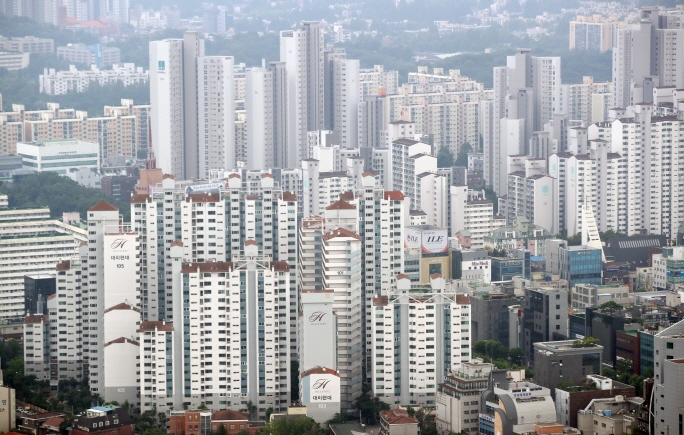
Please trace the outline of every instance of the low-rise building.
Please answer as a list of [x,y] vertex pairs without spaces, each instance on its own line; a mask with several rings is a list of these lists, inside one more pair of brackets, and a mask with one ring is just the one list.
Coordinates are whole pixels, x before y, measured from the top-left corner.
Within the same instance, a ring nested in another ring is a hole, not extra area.
[[62,58],[70,62],[79,63],[89,65],[95,65],[99,68],[107,67],[116,64],[120,63],[120,49],[116,47],[104,47],[100,44],[89,45],[81,44],[71,44],[57,48],[57,56]]
[[626,397],[631,397],[635,396],[635,387],[617,382],[603,376],[595,375],[589,375],[586,380],[576,385],[569,387],[556,387],[555,391],[556,421],[562,424],[573,427],[577,427],[577,422],[578,412],[586,408],[593,399],[604,399],[614,397],[620,395]]
[[54,53],[54,39],[38,38],[34,36],[14,37],[6,37],[0,36],[0,50],[27,53]]
[[17,143],[17,153],[22,156],[24,166],[35,170],[39,172],[55,172],[61,175],[66,175],[71,169],[88,169],[98,171],[100,167],[100,144],[70,139],[52,140],[36,142],[21,142]]
[[534,356],[535,381],[553,391],[560,382],[579,383],[589,375],[601,375],[603,347],[595,344],[589,345],[578,343],[572,340],[558,341],[534,343],[535,358]]
[[174,435],[209,435],[212,433],[211,426],[212,414],[209,410],[204,411],[196,410],[171,410],[169,418],[169,434]]
[[577,428],[586,434],[591,433],[595,435],[608,435],[626,433],[634,433],[640,426],[639,420],[647,421],[647,417],[642,416],[642,406],[645,399],[638,397],[626,397],[621,395],[617,395],[613,397],[601,399],[594,399],[583,409],[578,411],[577,422]]
[[440,383],[438,387],[436,416],[435,420],[437,429],[440,434],[471,432],[478,433],[479,423],[480,395],[487,388],[489,376],[493,368],[492,364],[483,362],[479,360],[463,363],[457,370],[452,371],[452,374],[446,377],[444,383]]
[[10,71],[15,70],[19,70],[28,67],[30,60],[30,55],[28,52],[24,53],[9,51],[0,51],[0,68],[4,68]]
[[73,421],[71,433],[77,435],[87,435],[91,434],[100,435],[134,435],[135,430],[134,428],[135,424],[125,408],[117,407],[97,406],[89,409],[80,415],[75,416]]
[[410,416],[406,410],[398,408],[398,409],[382,411],[380,413],[380,435],[419,435],[418,421],[414,417]]
[[575,309],[584,310],[585,308],[596,307],[606,302],[612,301],[622,305],[634,300],[630,298],[629,287],[621,285],[607,285],[583,284],[577,283],[571,290],[571,308]]
[[44,69],[44,73],[39,76],[39,86],[40,92],[50,95],[61,95],[73,92],[78,93],[86,91],[91,83],[96,82],[102,86],[119,83],[125,86],[143,84],[147,83],[149,79],[149,73],[141,67],[137,67],[132,63],[125,63],[121,65],[115,63],[110,70],[101,70],[93,64],[90,70],[79,70],[76,66],[70,65],[69,71],[57,71],[54,69]]
[[517,217],[513,220],[512,225],[499,228],[484,237],[484,244],[486,248],[510,251],[514,249],[526,249],[530,251],[531,255],[536,256],[545,257],[546,251],[546,241],[555,237],[545,229],[537,225],[532,224],[526,217]]

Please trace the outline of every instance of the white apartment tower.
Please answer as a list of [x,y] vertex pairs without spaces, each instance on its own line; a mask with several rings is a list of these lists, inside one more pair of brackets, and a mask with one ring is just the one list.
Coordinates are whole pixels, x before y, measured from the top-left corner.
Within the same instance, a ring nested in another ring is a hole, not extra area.
[[301,29],[282,31],[280,35],[280,61],[286,64],[287,86],[287,154],[284,167],[298,167],[301,160],[308,158],[307,137],[307,132],[324,129],[324,51],[323,35],[318,22],[304,22]]
[[150,42],[150,85],[152,142],[158,166],[166,173],[172,174],[180,179],[203,178],[213,169],[223,170],[235,165],[235,126],[233,61],[232,57],[204,57],[204,41],[198,32],[186,32],[183,39],[172,39]]
[[359,140],[359,105],[361,101],[359,85],[360,80],[359,76],[360,64],[358,59],[336,59],[332,61],[334,86],[333,91],[333,106],[334,110],[333,123],[333,129],[339,133],[340,140],[339,144],[343,149],[358,148]]
[[232,57],[222,56],[199,56],[197,60],[197,67],[198,81],[197,85],[198,135],[198,170],[197,177],[209,180],[211,171],[223,172],[223,170],[237,167],[237,158],[238,152],[235,139],[235,124],[234,81],[233,77],[234,61]]
[[288,117],[287,98],[287,86],[286,65],[282,62],[271,62],[268,68],[251,68],[246,73],[245,93],[250,97],[245,99],[246,117],[246,134],[247,138],[246,155],[247,168],[253,170],[265,170],[271,168],[287,168],[287,121]]
[[681,48],[684,44],[684,30],[681,26],[681,9],[665,11],[657,6],[641,8],[638,20],[617,31],[616,43],[613,52],[613,107],[625,108],[640,103],[649,103],[653,101],[652,96],[653,88],[672,86],[680,89],[684,87],[684,56]]
[[372,387],[374,395],[391,406],[404,404],[427,406],[436,406],[437,386],[451,371],[462,363],[470,361],[471,353],[470,330],[470,297],[446,290],[445,280],[440,274],[433,274],[427,288],[412,288],[408,275],[397,275],[396,288],[373,300],[372,346],[369,350],[373,360]]
[[138,235],[127,230],[121,225],[118,209],[104,201],[88,209],[88,243],[83,247],[81,256],[82,274],[88,278],[88,303],[82,306],[83,340],[83,353],[89,355],[83,360],[88,367],[91,391],[101,394],[107,401],[138,403],[139,347],[137,332],[140,320],[140,268]]
[[507,191],[507,174],[504,169],[507,156],[515,154],[529,154],[529,143],[534,131],[540,131],[553,118],[553,114],[561,110],[561,61],[559,57],[533,57],[529,49],[518,49],[516,54],[507,58],[507,67],[494,67],[494,97],[491,120],[493,127],[488,143],[484,143],[485,165],[485,178],[499,196],[505,195]]

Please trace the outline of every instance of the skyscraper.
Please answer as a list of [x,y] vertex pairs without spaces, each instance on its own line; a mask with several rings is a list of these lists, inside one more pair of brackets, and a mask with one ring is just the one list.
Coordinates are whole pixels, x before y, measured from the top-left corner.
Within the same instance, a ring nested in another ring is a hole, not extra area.
[[643,102],[652,103],[653,87],[673,86],[684,89],[684,55],[681,48],[684,44],[684,28],[681,28],[682,10],[661,11],[658,6],[641,8],[639,20],[617,31],[616,45],[613,50],[613,106],[623,108]]
[[234,169],[236,156],[235,139],[233,57],[204,56],[204,41],[198,32],[186,32],[183,39],[171,39],[150,42],[150,85],[152,141],[158,166],[166,173],[172,173],[177,179],[206,178],[212,169]]
[[318,22],[304,22],[301,29],[282,31],[280,35],[280,62],[285,62],[287,74],[287,94],[288,98],[287,109],[289,116],[287,122],[288,129],[287,136],[287,153],[284,159],[284,167],[296,167],[304,159],[308,158],[307,132],[324,129],[324,76],[323,35]]

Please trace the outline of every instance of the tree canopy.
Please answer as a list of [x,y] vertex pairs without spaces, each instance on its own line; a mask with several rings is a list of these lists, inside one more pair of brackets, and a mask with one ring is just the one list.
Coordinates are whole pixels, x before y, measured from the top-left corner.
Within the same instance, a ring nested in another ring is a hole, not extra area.
[[82,219],[87,218],[87,209],[104,200],[119,208],[119,212],[123,215],[125,221],[130,221],[130,205],[122,201],[107,197],[102,190],[83,186],[72,180],[52,172],[43,172],[23,177],[19,182],[12,184],[5,184],[0,186],[0,192],[8,195],[9,206],[15,208],[42,207],[48,206],[52,217],[62,217],[63,212],[79,212]]
[[309,434],[314,435],[326,435],[327,432],[322,429],[319,424],[309,417],[286,417],[272,420],[261,429],[261,432],[271,435],[305,435]]
[[439,150],[437,154],[437,164],[439,168],[449,168],[454,166],[454,159],[453,154],[449,148],[450,147],[442,146]]

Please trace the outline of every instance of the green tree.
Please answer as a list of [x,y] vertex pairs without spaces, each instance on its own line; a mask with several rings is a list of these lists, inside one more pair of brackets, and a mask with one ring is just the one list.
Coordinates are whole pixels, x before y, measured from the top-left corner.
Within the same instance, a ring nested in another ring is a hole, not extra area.
[[580,348],[588,347],[592,347],[597,345],[600,344],[600,340],[594,337],[587,337],[573,341],[573,347]]
[[473,152],[473,148],[469,142],[464,142],[460,148],[455,162],[454,162],[453,166],[468,167],[468,153]]
[[272,435],[326,435],[326,431],[322,430],[320,426],[312,419],[308,417],[303,418],[285,417],[283,418],[275,419],[270,421],[262,428],[261,433]]
[[217,435],[227,435],[227,430],[225,424],[220,424],[217,433]]
[[499,359],[504,360],[508,359],[509,355],[508,350],[504,345],[499,342],[495,340],[481,340],[474,343],[473,348],[473,353],[477,356],[491,361]]
[[604,303],[599,306],[599,310],[604,313],[608,313],[611,314],[617,311],[621,311],[623,308],[621,305],[613,301],[609,301]]
[[441,146],[437,154],[437,163],[439,168],[448,168],[454,166],[454,161],[453,154],[450,149],[446,146]]
[[604,233],[600,233],[600,238],[603,242],[611,238],[618,237],[626,237],[627,235],[623,233],[617,232],[612,229],[610,229]]
[[369,425],[375,424],[377,420],[377,416],[380,411],[389,409],[389,405],[381,401],[378,397],[370,398],[369,389],[365,384],[362,388],[362,393],[356,401],[356,408],[361,410],[362,422]]
[[509,350],[509,357],[511,361],[511,363],[517,365],[521,365],[523,364],[524,356],[524,351],[519,347],[515,347]]
[[344,423],[347,421],[346,416],[342,413],[336,413],[326,424],[330,425],[331,424],[335,424]]
[[43,172],[23,177],[19,182],[10,185],[4,184],[0,187],[0,192],[8,195],[9,206],[18,208],[31,207],[49,207],[51,216],[61,218],[63,213],[77,211],[84,220],[87,216],[87,210],[101,201],[106,201],[119,208],[119,212],[123,215],[125,221],[130,221],[130,205],[126,202],[107,197],[101,189],[89,188],[81,185],[70,179],[51,172]]

